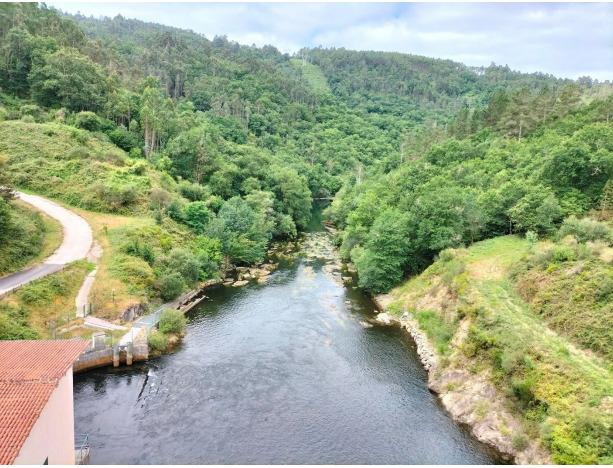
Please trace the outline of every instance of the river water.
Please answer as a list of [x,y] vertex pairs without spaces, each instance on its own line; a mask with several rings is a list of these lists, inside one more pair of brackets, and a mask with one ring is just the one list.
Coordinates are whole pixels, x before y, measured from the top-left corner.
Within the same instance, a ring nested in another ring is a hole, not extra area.
[[242,288],[220,287],[207,291],[209,298],[190,313],[185,339],[174,353],[127,368],[107,368],[76,375],[74,388],[76,433],[89,433],[92,464],[495,464],[501,460],[450,418],[426,386],[427,376],[420,363],[411,338],[399,328],[380,326],[365,327],[374,316],[375,306],[366,295],[342,284],[340,265],[328,234],[317,226],[305,239],[293,260],[283,260],[264,286],[254,281]]

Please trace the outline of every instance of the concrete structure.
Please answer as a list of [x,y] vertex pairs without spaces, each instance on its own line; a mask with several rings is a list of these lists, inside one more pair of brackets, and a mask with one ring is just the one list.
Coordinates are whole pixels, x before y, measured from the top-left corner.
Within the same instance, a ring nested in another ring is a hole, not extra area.
[[75,465],[74,411],[73,404],[73,364],[85,349],[89,347],[89,340],[59,340],[57,341],[10,341],[0,342],[0,464],[54,464]]
[[99,367],[114,365],[118,366],[122,363],[130,365],[134,362],[148,360],[149,354],[149,348],[147,342],[147,328],[133,328],[129,334],[131,340],[117,343],[112,347],[105,343],[105,332],[92,333],[92,346],[85,350],[76,361],[73,367],[75,373]]

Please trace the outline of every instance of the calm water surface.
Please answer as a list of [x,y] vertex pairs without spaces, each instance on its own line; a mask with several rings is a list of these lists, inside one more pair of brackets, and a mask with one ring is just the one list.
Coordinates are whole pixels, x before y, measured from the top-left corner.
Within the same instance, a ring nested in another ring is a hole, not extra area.
[[282,263],[264,286],[253,281],[244,288],[219,287],[206,293],[211,297],[191,312],[186,337],[175,353],[134,366],[128,370],[107,368],[75,376],[76,433],[90,433],[92,464],[495,464],[501,461],[450,419],[426,386],[426,374],[418,360],[412,340],[399,328],[378,326],[366,329],[360,323],[373,318],[375,305],[358,290],[344,287],[329,236],[321,231],[308,234],[296,260]]

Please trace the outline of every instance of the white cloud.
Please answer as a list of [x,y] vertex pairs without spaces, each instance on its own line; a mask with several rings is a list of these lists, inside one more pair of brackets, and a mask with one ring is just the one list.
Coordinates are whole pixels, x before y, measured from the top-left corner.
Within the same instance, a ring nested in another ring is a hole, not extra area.
[[488,65],[493,61],[526,72],[541,71],[559,76],[576,78],[589,72],[593,78],[613,80],[613,4],[605,3],[415,3],[134,3],[64,3],[50,2],[52,6],[74,13],[79,10],[86,15],[124,16],[193,30],[209,37],[224,35],[240,43],[262,45],[271,44],[284,52],[293,52],[304,46],[344,47],[349,49],[395,51],[456,60],[472,65]]

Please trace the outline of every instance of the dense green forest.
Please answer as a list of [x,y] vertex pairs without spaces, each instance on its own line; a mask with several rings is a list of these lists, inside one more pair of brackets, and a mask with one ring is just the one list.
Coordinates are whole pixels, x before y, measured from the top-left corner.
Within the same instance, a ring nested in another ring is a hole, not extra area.
[[[16,186],[45,192],[49,179],[55,178],[55,195],[73,205],[101,212],[134,213],[150,212],[158,221],[167,217],[210,239],[222,239],[222,253],[238,263],[261,259],[271,238],[293,237],[309,220],[312,198],[338,196],[326,215],[343,229],[341,249],[345,258],[355,261],[362,286],[374,292],[385,291],[404,276],[423,270],[441,249],[505,233],[531,230],[545,235],[567,215],[581,215],[598,206],[603,188],[611,174],[610,86],[586,78],[573,82],[538,73],[522,74],[494,64],[478,70],[454,62],[404,54],[303,48],[294,58],[271,47],[242,46],[221,36],[210,40],[192,32],[118,17],[97,19],[64,15],[43,5],[8,3],[0,5],[1,120],[47,125],[45,134],[70,132],[76,143],[59,159],[41,167],[36,160],[7,143],[3,149],[8,156],[8,176]],[[96,156],[109,164],[91,165],[92,140],[118,148]],[[226,212],[250,221],[223,220]],[[161,181],[152,185],[147,170]]]
[[[69,126],[78,145],[47,168],[8,146],[10,180],[19,187],[42,191],[50,178],[87,182],[87,194],[76,183],[53,194],[76,206],[103,212],[140,213],[148,209],[156,219],[168,217],[209,238],[238,240],[222,242],[224,254],[241,263],[261,258],[270,239],[292,237],[308,223],[312,198],[338,196],[327,214],[343,231],[341,251],[358,267],[361,285],[375,292],[387,290],[405,275],[422,271],[441,249],[510,232],[531,230],[545,234],[567,215],[582,215],[597,206],[611,170],[610,85],[583,78],[576,83],[542,74],[522,74],[494,64],[479,70],[450,61],[396,53],[358,52],[341,49],[304,49],[294,58],[271,47],[244,46],[216,36],[212,41],[192,32],[118,17],[98,19],[64,15],[43,5],[4,3],[0,8],[1,119],[58,126],[44,131],[62,133]],[[85,142],[90,136],[126,152],[106,151],[107,163],[132,166],[129,176],[83,164],[91,154]],[[142,180],[147,169],[175,181],[156,188]],[[220,221],[228,210],[259,222]]]

